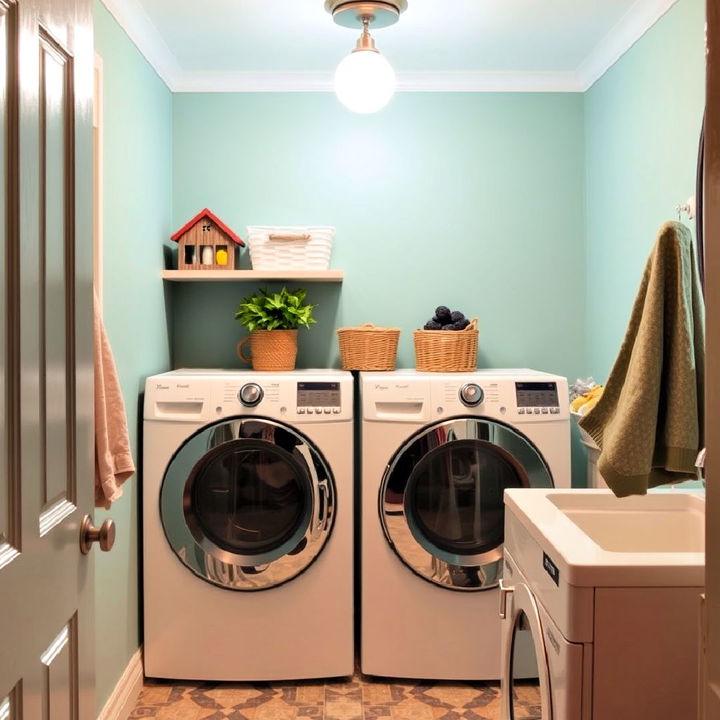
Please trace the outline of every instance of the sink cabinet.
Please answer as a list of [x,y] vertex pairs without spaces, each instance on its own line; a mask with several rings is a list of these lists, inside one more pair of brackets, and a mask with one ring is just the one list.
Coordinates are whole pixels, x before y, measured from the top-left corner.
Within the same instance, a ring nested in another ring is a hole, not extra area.
[[[502,684],[505,718],[511,717],[513,664],[513,648],[520,631],[530,634],[536,651],[538,703],[542,703],[542,720],[694,720],[698,710],[700,598],[703,591],[704,550],[692,536],[674,552],[639,550],[638,538],[620,523],[618,535],[625,550],[609,551],[615,497],[603,491],[567,491],[523,489],[506,491]],[[621,512],[637,514],[639,524],[666,523],[668,533],[686,534],[689,513],[701,513],[690,524],[703,521],[704,509],[697,496],[683,497],[670,498],[649,497],[620,503]],[[598,517],[602,511],[609,529],[600,529]],[[682,513],[683,517],[673,518],[672,513]],[[660,546],[666,547],[667,539],[661,539]],[[522,690],[528,693],[533,681]]]
[[702,587],[660,587],[618,588],[595,588],[592,687],[592,720],[626,720],[643,718],[664,719],[696,718],[699,647],[698,632]]

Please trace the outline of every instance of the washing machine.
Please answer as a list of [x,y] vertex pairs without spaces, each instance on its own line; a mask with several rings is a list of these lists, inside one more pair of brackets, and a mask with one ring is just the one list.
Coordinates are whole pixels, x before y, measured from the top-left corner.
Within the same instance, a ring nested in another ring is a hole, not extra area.
[[369,675],[442,679],[498,679],[500,675],[500,628],[497,587],[502,573],[504,526],[503,491],[510,487],[570,487],[570,433],[566,378],[535,371],[512,369],[443,374],[401,370],[389,373],[360,373],[362,418],[361,531],[361,670]]
[[349,373],[324,369],[283,373],[201,370],[180,370],[147,378],[144,408],[143,533],[144,552],[144,664],[147,677],[240,681],[295,679],[352,675],[354,667],[353,607],[353,379]]

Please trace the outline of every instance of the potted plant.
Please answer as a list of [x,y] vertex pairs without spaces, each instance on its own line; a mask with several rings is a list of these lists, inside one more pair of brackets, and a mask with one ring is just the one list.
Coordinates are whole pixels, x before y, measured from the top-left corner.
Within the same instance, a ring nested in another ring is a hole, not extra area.
[[[246,362],[251,363],[254,370],[278,371],[294,369],[297,355],[297,328],[306,327],[316,322],[312,315],[315,306],[306,303],[306,290],[300,289],[290,292],[284,286],[281,291],[272,293],[265,289],[242,300],[235,313],[235,319],[239,320],[249,331],[250,335],[238,343],[237,350],[239,357]],[[250,359],[243,353],[243,346],[250,341]]]

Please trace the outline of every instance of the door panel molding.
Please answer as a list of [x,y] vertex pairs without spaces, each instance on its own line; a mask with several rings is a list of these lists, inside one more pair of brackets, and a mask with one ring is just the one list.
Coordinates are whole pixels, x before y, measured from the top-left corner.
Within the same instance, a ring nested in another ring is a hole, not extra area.
[[[40,304],[40,347],[41,365],[40,395],[43,507],[40,522],[44,534],[51,528],[47,526],[54,517],[60,523],[67,513],[58,512],[58,506],[76,503],[77,464],[75,435],[76,415],[75,386],[75,300],[74,163],[74,124],[73,57],[42,24],[39,29],[40,61],[39,109],[40,113],[40,289],[42,297]],[[48,468],[47,456],[64,454],[65,462]],[[62,274],[49,274],[49,268]]]
[[45,666],[43,673],[43,704],[44,708],[43,717],[47,720],[77,720],[78,714],[78,666],[77,615],[75,614],[52,641],[40,658],[41,663]]
[[23,716],[22,709],[22,681],[19,681],[12,689],[6,697],[0,699],[0,720],[21,720]]

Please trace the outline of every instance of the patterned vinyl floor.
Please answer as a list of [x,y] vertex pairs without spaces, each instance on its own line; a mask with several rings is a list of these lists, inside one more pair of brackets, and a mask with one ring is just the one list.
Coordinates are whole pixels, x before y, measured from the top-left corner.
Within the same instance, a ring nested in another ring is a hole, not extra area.
[[[332,681],[300,681],[291,683],[182,683],[167,681],[146,680],[137,705],[129,719],[152,718],[162,720],[304,720],[500,720],[500,696],[498,683],[476,682],[447,682],[376,679],[356,674],[352,679]],[[517,688],[515,719],[541,720],[537,687],[530,683]]]

